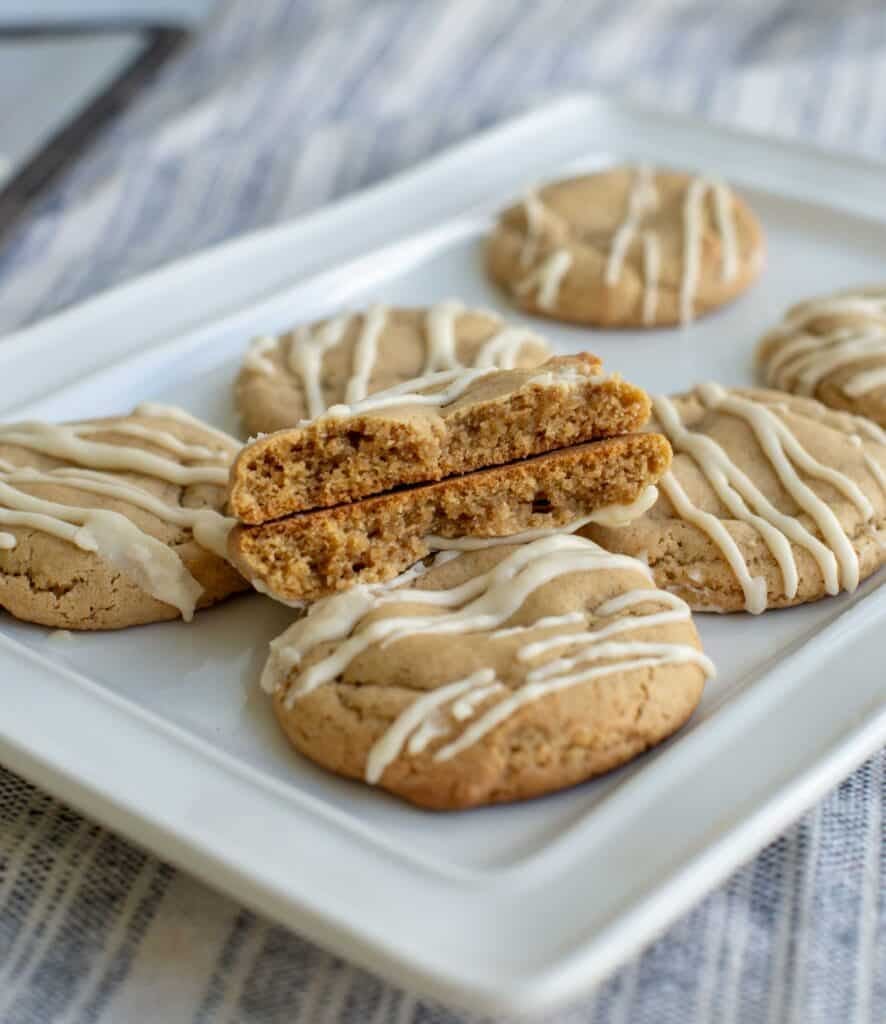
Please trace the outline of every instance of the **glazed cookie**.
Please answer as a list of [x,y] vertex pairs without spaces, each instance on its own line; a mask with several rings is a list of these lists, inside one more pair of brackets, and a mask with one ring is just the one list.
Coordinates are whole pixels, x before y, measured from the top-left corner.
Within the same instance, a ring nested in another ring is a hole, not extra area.
[[611,554],[582,538],[556,533],[525,544],[498,545],[436,556],[427,572],[394,588],[365,586],[322,600],[272,644],[262,683],[273,695],[276,714],[291,743],[303,754],[333,772],[379,786],[417,805],[435,809],[456,809],[529,798],[572,785],[619,766],[670,735],[691,716],[713,667],[703,653],[686,604],[655,587],[646,568],[635,560]]
[[142,405],[128,416],[63,425],[32,422],[0,425],[0,606],[22,620],[65,629],[111,629],[175,618],[191,619],[196,608],[206,607],[248,586],[226,559],[227,535],[234,521],[223,514],[229,466],[239,446],[236,441],[172,407]]
[[255,440],[244,448],[232,467],[230,498],[233,513],[246,523],[255,524],[296,512],[352,501],[408,484],[425,483],[582,442],[637,431],[649,417],[649,401],[646,393],[615,375],[604,374],[598,358],[586,354],[570,357],[557,357],[534,369],[462,369],[441,371],[376,394],[352,406],[336,406],[317,419]]
[[659,430],[669,438],[675,453],[672,469],[661,479],[658,503],[622,531],[591,525],[587,534],[608,548],[647,559],[659,585],[685,598],[695,610],[729,612],[745,609],[756,614],[768,608],[805,603],[842,590],[851,591],[886,561],[886,432],[864,418],[833,411],[816,401],[765,390],[727,390],[716,384],[704,384],[682,397],[654,399],[650,429]]
[[527,312],[565,321],[611,328],[683,324],[726,303],[745,291],[760,273],[764,259],[764,239],[760,225],[748,206],[721,180],[642,166],[617,168],[546,185],[503,212],[486,246],[487,273]]
[[830,407],[869,417],[881,426],[886,428],[886,285],[843,292],[801,303],[789,310],[782,323],[763,337],[756,352],[760,375],[768,386],[801,395],[815,397]]
[[258,526],[240,526],[231,533],[229,549],[233,562],[258,589],[287,602],[311,600],[357,584],[391,580],[450,538],[503,537],[527,531],[560,527],[573,522],[624,523],[643,513],[656,499],[655,483],[667,469],[671,458],[670,446],[660,434],[642,433],[588,443],[500,466],[327,509],[295,515]]
[[249,434],[269,433],[317,416],[334,404],[359,402],[368,395],[433,372],[451,370],[463,366],[513,368],[535,366],[549,355],[547,342],[526,328],[507,324],[493,313],[469,310],[453,299],[426,309],[410,309],[374,307],[361,314],[342,316],[297,328],[281,335],[257,338],[250,347],[235,385],[237,409]]

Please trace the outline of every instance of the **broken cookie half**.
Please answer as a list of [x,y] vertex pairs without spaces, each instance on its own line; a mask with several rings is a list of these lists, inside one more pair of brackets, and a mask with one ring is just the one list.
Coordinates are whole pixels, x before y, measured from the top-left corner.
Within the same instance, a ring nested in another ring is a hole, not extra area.
[[597,356],[554,357],[536,368],[505,370],[491,368],[446,370],[409,381],[350,406],[338,405],[311,421],[257,438],[243,449],[232,468],[230,494],[231,510],[242,522],[255,525],[293,513],[334,506],[410,484],[426,483],[601,438],[639,431],[650,415],[650,402],[645,392],[615,375],[605,373]]
[[373,396],[366,403],[254,441],[240,455],[231,475],[231,507],[241,520],[229,539],[230,558],[258,589],[289,602],[312,601],[355,585],[389,581],[435,550],[461,548],[488,537],[521,540],[594,522],[613,526],[639,516],[656,499],[655,485],[671,463],[671,447],[662,435],[640,432],[650,413],[646,393],[614,375],[605,375],[595,356],[555,358],[535,370],[491,371],[462,370],[443,381],[423,378]]

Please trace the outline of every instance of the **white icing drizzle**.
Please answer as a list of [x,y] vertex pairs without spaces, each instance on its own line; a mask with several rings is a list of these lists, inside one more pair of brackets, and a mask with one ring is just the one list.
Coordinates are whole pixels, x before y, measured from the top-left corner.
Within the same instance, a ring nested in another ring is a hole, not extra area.
[[[452,731],[451,719],[461,722],[471,717],[479,705],[506,688],[500,682],[493,681],[487,685],[482,685],[483,678],[495,679],[492,670],[480,670],[464,682],[474,681],[474,685],[453,700],[451,693],[447,695],[451,702],[446,710],[451,720],[440,706],[428,713],[427,707],[416,708],[416,717],[426,715],[409,738],[406,748],[411,756],[423,752],[431,741],[448,735]],[[398,743],[399,735],[389,729],[373,747],[369,757],[376,757],[370,774],[370,761],[367,761],[366,779],[372,783],[377,782],[384,770],[399,754],[402,748],[402,740]]]
[[[328,350],[339,344],[356,317],[351,315],[337,316],[317,326],[303,325],[292,331],[288,354],[288,367],[301,384],[305,397],[307,416],[303,422],[316,418],[328,411],[347,409],[366,401],[372,374],[378,362],[379,340],[388,321],[389,309],[378,304],[365,312],[354,347],[351,372],[344,389],[344,400],[328,409],[322,382],[323,361]],[[422,376],[406,384],[407,391],[434,382],[438,371],[451,372],[461,368],[457,350],[456,320],[466,309],[459,300],[447,300],[430,307],[426,315],[426,352]],[[512,369],[524,344],[533,341],[543,346],[544,342],[530,330],[518,326],[501,328],[481,347],[473,366],[485,369]],[[254,340],[244,359],[244,365],[259,372],[274,373],[275,367],[266,354],[281,343],[281,337],[264,337]],[[392,394],[394,389],[386,389],[385,394]]]
[[[636,171],[629,195],[625,218],[614,236],[605,270],[605,282],[610,288],[618,284],[627,253],[639,231],[642,244],[643,273],[642,322],[648,325],[654,323],[658,305],[661,267],[661,246],[659,237],[656,231],[649,229],[640,232],[640,227],[643,217],[658,206],[659,198],[655,182],[655,173],[653,167],[642,165]],[[737,259],[734,246],[734,227],[731,218],[726,218],[722,226],[725,240],[729,236],[730,243],[724,242],[724,254],[728,251],[728,258],[735,263]],[[690,260],[689,273],[697,273],[693,268]]]
[[426,319],[426,332],[427,342],[425,363],[422,373],[426,375],[441,370],[451,370],[461,366],[457,357],[455,327],[456,318],[464,312],[464,305],[456,300],[448,300],[437,304],[429,309]]
[[303,600],[292,600],[284,598],[272,591],[264,581],[258,578],[249,579],[250,584],[257,593],[270,598],[279,603],[298,610],[304,610],[307,606],[307,602]]
[[540,347],[545,347],[545,342],[536,334],[528,329],[517,326],[504,327],[492,336],[483,346],[474,361],[474,366],[478,368],[490,368],[513,369],[516,365],[518,357],[525,344],[536,344]]
[[358,402],[366,397],[368,390],[370,377],[376,362],[378,350],[378,340],[387,320],[388,310],[383,306],[373,306],[364,315],[361,328],[354,346],[352,372],[345,389],[345,403]]
[[[857,373],[843,385],[842,390],[850,397],[857,397],[861,396],[886,385],[886,366]],[[882,350],[886,355],[886,342]]]
[[227,558],[227,537],[237,520],[208,508],[191,508],[170,504],[147,491],[125,480],[90,470],[63,467],[48,471],[39,471],[28,467],[0,472],[0,480],[8,484],[45,484],[70,487],[123,501],[149,512],[165,522],[190,530],[200,545],[223,558]]
[[0,532],[0,550],[13,550],[17,544],[17,538],[12,534],[5,532]]
[[[308,615],[271,644],[272,652],[262,682],[273,691],[318,643],[336,639],[343,641],[334,652],[298,674],[287,691],[287,706],[336,677],[360,653],[374,643],[389,644],[407,635],[422,633],[455,635],[498,628],[514,614],[529,593],[558,576],[574,571],[598,571],[605,568],[625,568],[649,573],[633,559],[608,553],[585,539],[559,533],[524,545],[511,552],[489,572],[477,576],[452,589],[395,591],[380,594],[363,585],[315,603]],[[439,613],[379,619],[351,635],[356,625],[371,609],[392,603],[423,604],[443,610]]]
[[660,244],[657,234],[652,231],[644,231],[642,236],[644,260],[643,264],[644,272],[644,290],[642,315],[644,324],[650,324],[654,322],[658,303],[658,285],[661,263]]
[[863,456],[866,466],[873,476],[882,490],[886,495],[886,472],[877,460],[872,457],[869,453],[865,452]]
[[862,326],[837,325],[832,332],[841,338],[843,331],[856,332],[878,327],[886,329],[886,326],[876,322],[886,317],[886,288],[860,292],[845,292],[806,301],[786,315],[782,323],[768,333],[767,338],[774,339],[804,334],[812,323],[820,319],[850,317],[874,321],[873,324]]
[[274,363],[268,357],[268,353],[278,350],[279,344],[279,338],[271,335],[256,337],[250,344],[243,361],[243,367],[266,376],[272,376],[276,371]]
[[[354,624],[362,615],[362,609],[371,607],[372,601],[382,595],[406,586],[429,571],[459,556],[459,552],[440,552],[428,559],[418,562],[388,582],[360,586],[307,605],[307,617],[314,616],[310,628],[316,643],[337,639],[346,635],[354,626],[348,624],[352,616]],[[293,632],[291,628],[270,644],[271,654],[262,674],[261,686],[267,692],[273,692],[279,682],[299,663],[301,656],[297,648],[288,647],[283,641]],[[301,609],[305,607],[305,602],[293,602],[293,606]],[[344,613],[344,625],[340,620],[337,625],[335,616]],[[323,631],[330,631],[326,637]],[[345,630],[339,635],[338,629]]]
[[535,630],[579,623],[584,621],[584,614],[576,611],[561,615],[544,617],[532,624],[510,627],[494,631],[490,635],[490,639],[498,639],[526,632],[530,630]]
[[626,505],[619,505],[615,504],[603,507],[590,514],[590,521],[596,524],[612,528],[618,528],[628,525],[654,505],[658,497],[658,491],[655,485],[647,485],[634,501]]
[[[41,470],[31,467],[18,467],[0,459],[0,525],[26,528],[50,535],[97,554],[125,574],[150,595],[178,609],[185,620],[190,620],[203,589],[174,549],[143,530],[125,515],[112,510],[81,507],[36,497],[22,490],[22,486],[45,485],[71,488],[119,500],[153,514],[161,520],[191,531],[198,544],[226,558],[227,535],[235,522],[212,509],[194,509],[171,504],[116,474],[78,466]],[[208,431],[224,441],[227,452],[182,442],[164,430],[142,424],[111,421],[106,424],[76,424],[65,426],[29,423],[0,427],[0,441],[104,470],[119,470],[140,473],[182,486],[206,482],[224,484],[227,478],[227,464],[238,446],[234,440],[218,432]],[[82,435],[99,433],[103,430],[134,437],[188,458],[205,457],[225,465],[185,466],[134,447],[82,439]],[[187,414],[162,406],[141,406],[138,411],[143,415],[177,419],[192,425],[201,425]]]
[[[61,425],[38,422],[24,422],[19,424],[0,425],[0,444],[18,446],[95,469],[133,472],[155,477],[183,486],[205,483],[226,486],[228,479],[228,464],[187,466],[136,447],[117,445],[84,439],[78,435],[79,425]],[[160,438],[167,435],[161,431]]]
[[[708,679],[716,673],[711,660],[691,645],[662,643],[656,644],[635,641],[601,645],[599,651],[588,651],[582,656],[563,661],[558,675],[542,675],[540,669],[528,674],[526,683],[493,706],[466,728],[458,738],[435,753],[434,760],[440,762],[449,760],[476,743],[485,735],[525,705],[575,685],[642,668],[657,668],[672,664],[697,664]],[[604,658],[616,659],[612,663],[595,668],[568,672],[565,667],[574,668],[582,661],[599,660]],[[632,654],[646,655],[631,658]]]
[[567,249],[558,249],[552,253],[526,277],[515,286],[516,294],[523,294],[537,288],[537,303],[542,310],[551,310],[556,303],[562,281],[572,265],[573,259],[572,255]]
[[608,617],[639,604],[654,603],[667,605],[670,610],[621,618],[610,624],[588,631],[562,634],[526,645],[518,651],[517,658],[525,662],[541,656],[556,648],[569,644],[593,644],[610,636],[640,628],[648,628],[691,619],[691,612],[687,604],[678,596],[652,588],[629,591],[605,602],[596,608],[594,614],[599,617]]
[[[815,460],[799,442],[787,423],[765,404],[744,396],[731,394],[715,383],[700,385],[695,394],[706,407],[739,417],[749,426],[785,490],[816,525],[822,539],[815,536],[795,518],[779,511],[713,438],[685,428],[673,403],[663,396],[654,400],[655,415],[676,451],[690,455],[731,515],[757,529],[779,566],[786,597],[791,598],[797,594],[799,579],[792,543],[808,550],[820,568],[827,593],[837,593],[841,585],[850,592],[858,586],[859,560],[849,538],[830,506],[800,477],[799,470],[809,477],[824,481],[841,493],[856,507],[865,522],[875,514],[871,503],[852,478]],[[720,518],[695,507],[671,471],[658,484],[680,517],[697,526],[719,547],[743,589],[747,611],[758,614],[768,606],[764,579],[751,576],[742,553]],[[877,479],[886,482],[886,475],[872,470]]]
[[140,588],[154,597],[177,608],[186,621],[190,620],[203,588],[190,574],[177,554],[164,543],[143,532],[130,520],[116,512],[70,506],[35,498],[0,481],[0,525],[25,527],[60,538],[86,551],[96,552],[105,560],[134,580]]
[[449,727],[444,716],[439,711],[431,715],[418,727],[410,738],[407,747],[410,754],[417,754],[422,752],[432,740],[448,734]]
[[222,449],[233,455],[237,454],[241,448],[241,444],[238,440],[221,430],[214,428],[180,407],[154,402],[142,402],[134,410],[134,415],[152,418],[169,419],[194,428],[211,437],[221,445]]
[[[358,588],[321,601],[271,645],[271,654],[263,676],[263,685],[271,691],[288,688],[283,702],[288,707],[317,688],[336,679],[368,647],[419,634],[461,635],[492,630],[491,639],[517,639],[527,631],[584,624],[585,612],[539,618],[532,624],[496,629],[514,615],[536,589],[570,572],[629,570],[652,580],[647,569],[634,560],[607,552],[585,539],[560,534],[520,546],[487,572],[449,589],[375,592],[369,587]],[[677,597],[644,586],[601,602],[592,614],[603,620],[645,604],[654,610],[638,611],[590,630],[562,634],[517,646],[517,663],[528,664],[554,648],[563,649],[558,657],[526,668],[525,682],[511,690],[487,667],[415,698],[372,747],[366,763],[366,780],[375,784],[404,748],[412,755],[423,752],[431,741],[449,735],[459,723],[470,722],[459,737],[435,752],[434,759],[442,762],[460,753],[525,704],[576,684],[635,669],[673,664],[697,664],[707,676],[715,674],[712,663],[691,644],[606,639],[610,636],[690,619],[688,607]],[[364,620],[377,609],[396,604],[411,606],[413,614]],[[305,658],[321,644],[338,643],[329,654],[298,672]],[[433,615],[414,614],[416,603],[438,608]]]
[[[745,397],[728,393],[721,385],[711,382],[698,386],[698,391],[708,408],[721,408],[730,413],[744,418],[751,426],[766,454],[783,469],[784,476],[791,482],[794,476],[784,464],[775,447],[776,437],[792,460],[810,476],[826,481],[854,504],[865,519],[873,517],[873,509],[869,500],[854,481],[844,474],[815,460],[799,443],[790,428],[763,404],[755,402]],[[833,517],[833,513],[822,499],[812,496],[810,514],[815,519],[818,514]]]
[[[886,385],[886,322],[886,289],[872,289],[868,291],[843,293],[806,302],[785,317],[784,321],[763,338],[758,359],[762,363],[765,380],[770,386],[804,395],[814,395],[819,384],[832,373],[873,359],[881,363],[850,374],[840,385],[840,391],[849,398],[860,398]],[[862,324],[838,324],[820,334],[810,329],[816,320],[842,317],[861,318]]]
[[[861,330],[849,327],[841,327],[823,335],[802,333],[785,341],[775,349],[767,360],[766,379],[771,386],[803,395],[813,395],[821,381],[831,373],[870,357],[882,355],[886,360],[886,327],[874,327]],[[840,386],[843,393],[850,397],[859,397],[886,383],[886,365],[853,374]]]
[[538,194],[533,190],[529,190],[524,197],[523,204],[527,225],[526,239],[520,253],[520,263],[523,268],[529,268],[534,262],[544,230],[545,207]]
[[738,274],[739,266],[737,237],[733,206],[733,199],[731,191],[723,181],[715,180],[712,184],[714,200],[714,209],[717,229],[720,236],[722,257],[721,266],[721,279],[725,282],[732,282]]
[[590,372],[575,366],[559,366],[553,369],[545,369],[543,365],[538,371],[526,381],[527,386],[534,384],[546,387],[555,387],[564,389],[577,384],[593,382],[598,383],[608,379],[608,375],[595,371]]
[[[602,617],[607,617],[618,613],[632,607],[649,602],[656,602],[677,610],[681,612],[680,618],[688,620],[691,616],[691,611],[686,603],[676,595],[656,588],[630,590],[605,601],[595,609],[595,615]],[[644,620],[648,625],[649,617]]]
[[[654,400],[655,413],[676,450],[690,454],[702,470],[718,497],[735,518],[750,524],[760,533],[780,568],[786,597],[793,598],[797,593],[799,576],[790,540],[807,549],[817,562],[824,578],[826,591],[832,594],[839,592],[839,577],[835,554],[795,519],[780,512],[733,462],[722,447],[711,438],[688,430],[681,423],[675,407],[669,399],[661,397]],[[752,512],[747,502],[760,513]]]
[[679,313],[681,323],[689,323],[693,317],[693,305],[698,282],[700,257],[700,219],[701,205],[708,186],[707,180],[703,178],[694,178],[689,185],[683,211],[684,224],[683,261],[680,291],[680,304]]
[[[350,405],[338,404],[332,406],[325,412],[324,417],[339,418],[375,412],[391,407],[418,406],[444,408],[457,402],[477,380],[499,370],[496,365],[478,367],[461,367],[439,371],[417,378],[412,379],[373,394],[359,402]],[[526,387],[533,385],[560,388],[600,382],[608,378],[603,373],[590,373],[569,366],[541,372],[527,378],[521,386]],[[311,422],[305,419],[301,425]]]
[[471,690],[454,701],[449,710],[453,718],[459,722],[469,719],[474,713],[477,707],[487,699],[506,688],[501,683],[494,681],[488,685],[480,686]]
[[[495,366],[486,368],[462,368],[440,371],[407,381],[375,393],[359,402],[351,404],[337,404],[330,407],[324,415],[332,419],[378,411],[387,408],[414,405],[442,408],[456,402],[476,380],[496,370]],[[305,420],[303,424],[311,421]]]
[[[851,436],[859,434],[861,438],[886,446],[886,432],[877,424],[863,416],[856,415],[843,411],[832,409],[817,402],[803,407],[801,414],[807,418],[816,419],[826,426]],[[790,406],[785,402],[768,402],[769,408],[783,412],[790,412]]]
[[70,426],[70,430],[80,438],[109,432],[146,441],[155,446],[160,447],[184,460],[205,460],[228,461],[229,452],[215,450],[204,445],[190,444],[181,440],[171,433],[143,425],[137,422],[126,422],[109,420],[102,424],[75,424]]
[[327,407],[322,385],[322,363],[326,351],[341,341],[351,319],[345,315],[328,320],[317,328],[302,325],[293,332],[288,355],[288,364],[290,369],[300,380],[304,393],[309,418],[320,415]]
[[698,508],[691,502],[674,474],[670,470],[659,482],[660,489],[667,496],[678,516],[696,526],[708,535],[720,549],[734,573],[744,593],[746,610],[753,614],[761,614],[767,608],[767,590],[765,578],[751,576],[741,551],[723,524],[717,517]]
[[[433,690],[413,702],[372,747],[368,755],[365,772],[366,780],[372,784],[378,781],[387,765],[396,758],[410,734],[424,722],[429,713],[476,687],[489,685],[494,679],[494,672],[490,669],[482,669],[468,677]],[[423,747],[420,740],[413,748],[411,752],[420,752]],[[426,734],[422,738],[425,744],[432,737]]]
[[[733,195],[728,185],[719,179],[698,176],[690,180],[683,206],[683,263],[679,294],[679,316],[682,324],[693,320],[695,298],[698,288],[701,255],[702,205],[708,191],[712,192],[715,223],[721,246],[721,280],[728,283],[734,281],[739,271],[739,251]],[[643,282],[642,319],[644,324],[654,323],[658,304],[661,266],[660,240],[653,230],[641,231],[643,218],[659,204],[654,167],[640,164],[635,170],[627,198],[624,216],[612,239],[603,275],[607,287],[615,287],[620,280],[626,257],[636,237],[640,235],[643,248]],[[545,208],[538,195],[531,190],[523,199],[526,221],[526,237],[520,253],[520,265],[530,272],[514,285],[514,293],[521,295],[536,289],[538,306],[544,310],[553,310],[564,277],[572,265],[573,257],[569,249],[557,248],[534,267],[543,233]]]
[[571,534],[592,523],[609,527],[624,527],[650,509],[657,501],[658,491],[655,485],[648,485],[632,503],[621,505],[613,504],[602,507],[561,527],[541,527],[506,536],[490,538],[474,537],[447,538],[435,535],[425,536],[425,543],[431,551],[466,551],[486,549],[490,547],[522,544],[559,534]]
[[625,217],[615,234],[612,241],[606,266],[604,278],[606,284],[611,287],[616,285],[620,279],[625,258],[643,217],[648,211],[655,208],[658,202],[658,193],[655,185],[653,168],[648,165],[641,165],[636,169],[628,196]]
[[704,177],[694,177],[689,185],[683,209],[683,263],[679,302],[680,323],[690,323],[694,315],[694,302],[698,287],[700,268],[702,226],[701,221],[702,206],[706,193],[711,189],[714,197],[714,213],[721,244],[721,278],[725,281],[732,281],[738,270],[738,250],[731,193],[725,183]]
[[860,416],[852,416],[854,429],[865,438],[880,444],[886,445],[886,432],[877,424]]

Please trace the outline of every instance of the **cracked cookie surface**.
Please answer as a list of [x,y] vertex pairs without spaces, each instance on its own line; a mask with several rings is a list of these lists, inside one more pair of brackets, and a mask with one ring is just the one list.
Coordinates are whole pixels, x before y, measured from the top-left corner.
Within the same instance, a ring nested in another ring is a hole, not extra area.
[[524,326],[506,323],[494,313],[468,309],[454,299],[426,308],[390,308],[376,306],[356,314],[347,314],[298,327],[285,333],[254,339],[235,383],[235,403],[248,434],[270,433],[318,416],[331,405],[357,402],[375,393],[429,373],[465,367],[534,367],[550,354],[545,340]]
[[851,591],[886,560],[886,432],[869,420],[830,409],[814,400],[761,389],[727,389],[708,383],[676,398],[655,398],[649,428],[666,434],[675,452],[671,470],[659,481],[660,500],[647,512],[622,530],[590,525],[586,534],[610,549],[646,559],[659,584],[684,598],[696,611],[753,611],[805,603],[845,590]]
[[734,299],[749,287],[763,269],[765,250],[762,228],[747,204],[721,180],[639,166],[617,168],[548,184],[533,191],[503,212],[486,245],[486,268],[491,279],[509,293],[516,304],[527,312],[570,322],[612,327],[658,326],[685,323]]
[[702,653],[688,607],[680,599],[655,588],[648,570],[638,561],[611,554],[579,536],[554,534],[520,545],[489,542],[482,549],[438,554],[425,573],[392,586],[360,587],[318,602],[273,644],[263,678],[283,730],[298,751],[333,772],[379,786],[415,804],[434,809],[457,809],[528,798],[570,786],[623,764],[676,731],[694,711],[712,667]]
[[0,606],[17,618],[60,629],[110,629],[193,615],[196,608],[206,607],[248,586],[224,557],[227,534],[234,523],[223,514],[228,470],[239,443],[174,408],[147,405],[126,416],[62,425],[30,423],[0,425]]

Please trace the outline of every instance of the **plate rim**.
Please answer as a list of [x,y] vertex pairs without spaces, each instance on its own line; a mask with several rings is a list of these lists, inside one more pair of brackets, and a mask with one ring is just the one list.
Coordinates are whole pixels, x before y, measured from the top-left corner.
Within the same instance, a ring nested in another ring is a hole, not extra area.
[[[361,934],[343,920],[323,920],[322,912],[301,902],[298,921],[285,920],[320,944],[346,950],[344,955],[403,984],[412,985],[443,999],[482,1012],[539,1012],[579,995],[592,975],[597,980],[664,929],[678,914],[725,877],[875,749],[886,734],[886,700],[876,716],[834,745],[812,770],[782,786],[772,798],[706,848],[697,859],[704,869],[673,874],[662,888],[616,921],[617,928],[607,927],[556,964],[545,966],[519,980],[495,976],[494,970],[456,979],[451,971],[431,970],[417,957]],[[503,122],[371,188],[292,222],[254,232],[161,267],[12,335],[0,342],[0,361],[33,355],[32,349],[95,314],[128,304],[133,296],[164,285],[173,279],[206,271],[207,263],[221,267],[234,256],[245,259],[254,247],[274,249],[282,240],[292,246],[308,225],[319,231],[338,218],[355,220],[396,197],[406,184],[414,184],[449,167],[452,162],[517,134],[543,129],[554,117],[582,116],[655,117],[697,132],[700,128],[739,142],[773,143],[771,135],[712,124],[691,115],[664,113],[652,107],[622,102],[591,94],[577,94]],[[141,816],[128,802],[125,806],[59,767],[60,751],[25,747],[8,734],[6,710],[0,706],[0,754],[11,768],[66,802],[202,878],[270,916],[280,919],[279,894],[264,892],[254,873],[248,878],[241,867],[157,821]],[[847,160],[865,173],[883,174],[886,162],[834,152],[777,138],[780,151],[841,165]],[[886,222],[886,198],[880,211],[863,215]],[[651,915],[639,923],[631,916],[642,913]],[[58,389],[53,386],[41,393],[46,397]],[[289,905],[298,903],[290,891]]]

